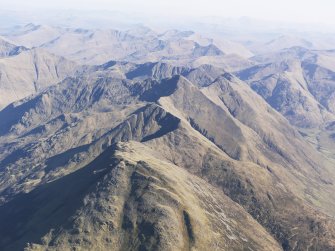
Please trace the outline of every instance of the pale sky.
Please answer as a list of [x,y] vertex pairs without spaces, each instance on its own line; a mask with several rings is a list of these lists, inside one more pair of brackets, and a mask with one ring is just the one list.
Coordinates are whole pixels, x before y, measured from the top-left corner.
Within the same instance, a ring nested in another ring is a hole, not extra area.
[[209,16],[232,17],[238,17],[245,16],[268,20],[280,20],[292,22],[335,24],[335,0],[239,0],[136,0],[87,0],[51,0],[0,0],[0,9],[22,10],[31,9],[72,9],[85,10],[89,9],[100,10],[106,10],[143,13],[148,15],[157,14],[167,16],[187,16],[196,17]]

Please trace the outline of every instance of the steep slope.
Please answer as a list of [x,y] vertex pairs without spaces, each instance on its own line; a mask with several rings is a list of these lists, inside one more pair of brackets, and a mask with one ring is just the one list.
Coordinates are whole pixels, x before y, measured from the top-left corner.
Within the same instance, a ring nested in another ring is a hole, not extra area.
[[0,37],[0,58],[3,57],[13,56],[18,54],[23,51],[27,49],[26,48],[22,46],[18,46],[13,44],[9,42],[5,39],[2,37]]
[[319,103],[325,107],[331,113],[335,114],[335,69],[333,65],[335,58],[335,53],[329,53],[326,56],[320,53],[321,54],[303,61],[302,66],[304,69],[304,75],[308,84],[309,89],[311,93]]
[[[22,103],[17,102],[0,112],[1,134],[0,140],[2,150],[0,163],[2,176],[0,184],[3,201],[22,191],[29,191],[42,182],[46,182],[68,173],[72,169],[62,169],[61,165],[71,160],[71,155],[78,154],[78,161],[84,163],[83,157],[88,155],[88,145],[102,137],[106,142],[101,144],[108,145],[112,141],[136,139],[140,140],[147,136],[154,135],[157,130],[157,135],[173,129],[169,123],[164,131],[159,131],[160,126],[166,125],[165,119],[166,113],[152,106],[145,107],[144,103],[137,100],[128,89],[129,82],[91,76],[90,78],[83,77],[78,79],[68,78],[61,83],[46,90],[40,94],[29,98]],[[144,127],[140,130],[131,131],[135,125]],[[11,120],[3,119],[14,113]],[[21,168],[24,166],[30,166],[30,168]],[[72,160],[76,163],[76,157]]]
[[[168,162],[150,149],[139,143],[120,143],[113,148],[109,148],[92,162],[78,171],[54,182],[46,184],[33,191],[14,200],[0,209],[1,217],[11,215],[15,222],[8,222],[5,218],[1,219],[1,235],[9,238],[2,238],[1,244],[2,250],[11,250],[15,248],[21,248],[29,241],[28,250],[44,250],[48,249],[63,250],[78,248],[88,250],[96,249],[103,250],[144,250],[187,250],[191,249],[198,250],[210,249],[215,250],[242,250],[246,248],[258,250],[281,250],[275,240],[254,220],[244,212],[242,208],[232,201],[221,192],[200,179],[188,173],[184,170]],[[50,208],[54,208],[52,217],[48,217]],[[12,210],[18,206],[20,210]],[[29,204],[24,202],[31,200]]]
[[[200,194],[185,180],[198,180],[194,176],[178,170],[183,168],[211,184],[201,183],[201,187],[214,187],[220,190],[218,197],[213,195],[220,205],[231,204],[223,201],[224,193],[237,203],[266,229],[285,250],[301,250],[310,249],[334,250],[334,223],[330,215],[334,215],[334,171],[331,164],[314,150],[289,123],[246,84],[227,73],[210,81],[220,70],[206,66],[200,69],[188,69],[180,71],[163,64],[151,65],[143,71],[145,76],[156,75],[156,79],[141,80],[141,71],[133,75],[134,80],[114,78],[118,69],[128,69],[128,73],[137,68],[133,65],[108,63],[108,65],[97,67],[95,72],[91,69],[80,77],[70,78],[35,95],[15,103],[0,112],[1,134],[0,140],[1,194],[2,215],[15,215],[14,207],[20,202],[21,193],[26,193],[29,200],[34,200],[39,206],[44,200],[43,187],[65,179],[74,180],[71,175],[82,171],[91,161],[117,142],[135,140],[155,150],[154,154],[147,148],[136,155],[138,145],[125,150],[124,158],[139,161],[143,158],[149,163],[149,169],[138,168],[147,176],[158,177],[151,173],[152,167],[161,179],[160,167],[167,166],[167,170],[180,174],[180,180],[172,179],[168,171],[163,171],[173,182],[163,182],[165,190],[159,192],[165,200],[165,192],[176,193],[173,189],[179,181],[185,192],[179,201],[181,207],[191,207],[188,199]],[[34,237],[28,235],[30,231],[15,235],[17,225],[12,226],[12,230],[2,244],[8,248],[12,245],[23,245],[30,240],[43,246],[33,245],[36,249],[51,245],[61,249],[75,243],[78,236],[78,245],[87,245],[88,249],[94,247],[100,239],[81,240],[88,233],[72,230],[73,223],[53,232],[49,229],[66,221],[62,215],[78,217],[74,212],[78,209],[83,219],[78,222],[86,222],[94,236],[105,236],[100,232],[103,226],[92,226],[91,216],[104,217],[99,208],[94,206],[83,209],[70,198],[83,198],[72,194],[66,202],[76,209],[69,213],[61,210],[45,222],[43,217],[55,208],[51,202],[36,213],[36,217],[18,218],[27,230],[37,222],[44,225],[43,230]],[[156,243],[158,232],[154,229],[148,236],[146,231],[136,242],[142,220],[156,220],[164,224],[165,220],[182,219],[180,214],[167,214],[166,218],[156,218],[155,211],[143,212],[131,195],[126,209],[128,234],[115,227],[115,238],[126,240],[124,245],[133,245],[138,250],[140,246],[169,248],[168,244]],[[209,229],[209,239],[192,243],[202,251],[201,245],[210,245],[218,234],[225,242],[218,241],[219,249],[224,249],[227,242],[233,247],[241,249],[239,238],[234,241],[219,232],[215,234]],[[150,195],[144,203],[145,207],[158,207],[155,191],[148,188]],[[161,80],[175,71],[187,75],[194,71],[195,84],[180,75]],[[186,222],[190,220],[192,226],[201,228],[202,222],[194,226],[192,220],[199,211],[186,210]],[[266,243],[254,240],[255,249],[266,250],[263,245],[275,246],[271,240]],[[133,186],[136,195],[145,192],[142,179]],[[163,233],[162,241],[171,237],[170,228],[157,228]],[[174,245],[189,245],[188,239],[181,238],[179,242],[173,239]],[[194,209],[201,203],[200,213],[206,215],[206,203],[196,202]],[[102,174],[109,169],[105,166],[96,170],[96,174]],[[138,177],[130,168],[130,173],[124,173],[125,177]],[[86,200],[88,204],[101,196],[93,195]],[[176,233],[192,233],[187,230],[177,227]],[[208,78],[197,80],[207,71]],[[16,114],[11,120],[5,119],[9,114]],[[81,191],[73,190],[76,195],[88,193]],[[88,183],[78,181],[84,189]],[[141,215],[137,224],[136,218],[137,212]],[[44,242],[37,241],[44,235]],[[27,213],[36,211],[28,208]],[[59,221],[51,222],[59,216]],[[226,229],[222,224],[218,229]]]
[[331,125],[335,120],[334,113],[335,91],[334,82],[335,77],[334,68],[334,62],[335,56],[334,51],[310,50],[299,47],[294,47],[280,51],[265,54],[254,57],[253,60],[260,62],[260,64],[239,72],[238,76],[244,80],[274,108],[283,114],[293,125],[298,126],[301,133],[316,149],[333,160],[335,159],[333,148],[335,147],[334,132]]
[[[255,66],[251,68],[239,72],[238,75],[241,79],[247,81],[254,90],[259,94],[274,108],[285,116],[294,125],[304,128],[315,128],[330,120],[335,119],[330,108],[332,102],[330,98],[328,107],[325,95],[332,85],[326,80],[330,78],[325,74],[322,78],[321,74],[313,74],[313,68],[318,69],[308,62],[313,58],[307,51],[296,50],[294,47],[290,52],[284,51],[277,57],[274,55],[269,57],[265,56],[264,58],[267,62],[272,58],[272,62]],[[325,84],[320,86],[318,82],[322,82]],[[317,92],[319,93],[319,97],[317,98]],[[318,81],[323,78],[323,81]]]
[[78,66],[73,62],[69,61],[64,58],[56,56],[40,49],[33,49],[24,51],[15,56],[6,58],[0,58],[0,109],[12,102],[23,98],[39,91],[53,84],[55,84],[62,80],[67,76],[74,74]]
[[[322,200],[325,205],[326,210],[331,210],[331,205],[326,206],[329,202],[328,197],[332,195],[334,172],[332,164],[310,146],[305,144],[304,140],[300,135],[288,122],[275,112],[257,95],[252,92],[245,83],[235,82],[229,75],[225,78],[206,88],[210,100],[187,80],[182,78],[172,80],[172,82],[162,82],[145,96],[151,100],[156,100],[161,96],[169,96],[159,99],[159,103],[166,109],[176,116],[190,122],[193,127],[213,142],[233,159],[251,161],[264,167],[278,164],[290,169],[288,176],[291,180],[285,185],[290,186],[291,182],[300,180],[303,185],[294,188],[300,196],[306,198],[311,196],[304,193],[304,189],[308,187],[312,188],[311,183],[317,184],[320,182],[327,181],[323,189],[324,195],[319,195],[316,204]],[[220,98],[215,98],[211,93],[215,93]],[[164,85],[172,87],[165,90]],[[315,193],[319,189],[315,186]],[[161,89],[161,95],[157,95]],[[304,179],[300,174],[304,173]],[[312,176],[315,181],[311,181]]]
[[190,125],[184,124],[176,130],[162,137],[154,139],[145,143],[154,149],[158,149],[164,156],[172,162],[185,168],[190,172],[195,174],[201,177],[214,186],[220,188],[233,200],[241,205],[276,238],[284,250],[304,250],[308,247],[311,249],[333,250],[335,244],[333,241],[335,235],[334,222],[332,218],[312,208],[292,194],[286,183],[282,167],[277,168],[274,164],[265,168],[248,162],[234,161],[220,151],[214,144],[207,140],[202,138],[199,133],[191,129]]
[[110,61],[102,65],[93,67],[86,68],[84,72],[93,72],[100,71],[108,74],[116,78],[121,78],[130,79],[134,81],[142,81],[150,78],[159,81],[165,79],[170,78],[176,75],[181,75],[183,76],[199,87],[203,87],[208,85],[212,83],[216,78],[223,74],[227,72],[224,68],[216,67],[212,65],[208,64],[203,64],[197,67],[185,66],[176,66],[172,64],[163,62],[153,62],[141,64],[130,63],[126,62]]
[[[191,122],[188,126],[146,143],[157,149],[170,160],[205,178],[208,182],[223,189],[231,198],[239,203],[280,241],[285,250],[304,249],[309,246],[315,248],[324,245],[322,249],[330,250],[334,248],[333,238],[334,234],[333,223],[328,222],[330,218],[318,210],[333,214],[333,206],[327,203],[334,201],[332,197],[334,172],[330,162],[324,161],[323,156],[317,154],[281,116],[268,107],[264,101],[250,90],[245,84],[236,82],[228,75],[225,80],[215,83],[213,92],[220,95],[222,103],[226,105],[231,114],[257,133],[258,137],[249,131],[237,121],[233,119],[235,125],[239,125],[240,131],[248,143],[243,143],[243,139],[237,140],[239,148],[251,155],[234,155],[226,149],[236,149],[230,138],[239,139],[237,129],[230,132],[231,124],[226,122],[222,127],[215,119],[217,115],[214,109],[209,109],[210,105],[204,103],[195,88],[184,87],[189,85],[185,79],[177,80],[177,84],[167,91],[161,92],[162,97],[158,101],[163,107],[179,118],[184,123]],[[330,234],[324,240],[311,238],[317,234],[310,226],[315,219],[324,231]],[[222,149],[231,157],[246,161],[236,163],[226,155],[218,154],[218,150],[213,144],[199,139],[200,133]],[[218,141],[222,137],[229,143],[227,148]],[[256,120],[255,122],[247,117],[243,120],[243,111]],[[152,93],[157,94],[157,90],[166,90],[163,84]],[[206,109],[211,110],[211,117],[206,117]],[[295,222],[295,230],[286,222]],[[191,125],[198,133],[190,133]],[[225,88],[220,91],[216,88],[219,84]],[[269,125],[263,125],[263,121],[268,121]],[[220,120],[225,119],[221,112]],[[250,142],[254,142],[255,146],[250,146]],[[251,159],[255,155],[259,159]],[[256,164],[250,164],[250,159]],[[301,215],[306,215],[302,220]],[[318,207],[317,211],[312,207]]]
[[6,34],[6,36],[9,40],[14,42],[15,44],[24,46],[30,48],[38,47],[45,43],[54,39],[61,35],[63,31],[61,29],[45,25],[38,25],[31,23],[30,23],[26,25],[13,30],[8,34]]
[[132,80],[136,82],[140,82],[147,79],[153,79],[159,81],[165,79],[170,78],[176,75],[182,75],[196,85],[200,87],[206,86],[210,84],[218,77],[223,74],[227,72],[224,68],[216,67],[212,65],[208,64],[203,64],[197,67],[185,66],[176,66],[172,64],[163,62],[153,62],[141,64],[138,64],[120,61],[110,61],[106,63],[98,66],[89,67],[85,67],[83,71],[87,74],[99,72],[103,74],[114,78],[127,79]]

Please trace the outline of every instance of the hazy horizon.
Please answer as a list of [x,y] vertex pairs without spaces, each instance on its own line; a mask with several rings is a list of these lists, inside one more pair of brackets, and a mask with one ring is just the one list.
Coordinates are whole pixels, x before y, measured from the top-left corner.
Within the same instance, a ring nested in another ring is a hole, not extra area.
[[208,16],[227,18],[234,18],[249,17],[264,20],[290,22],[308,24],[326,24],[330,25],[335,24],[335,18],[333,11],[335,4],[333,1],[327,0],[314,1],[310,0],[305,1],[301,0],[293,1],[286,0],[280,1],[270,1],[262,0],[248,1],[238,0],[233,2],[229,1],[209,0],[205,1],[201,0],[192,1],[188,0],[182,2],[177,0],[163,1],[143,0],[134,2],[129,0],[112,0],[114,1],[100,0],[94,1],[90,0],[84,2],[77,0],[66,1],[62,0],[52,3],[40,0],[33,0],[28,2],[23,0],[6,1],[2,0],[0,2],[2,10],[22,11],[47,10],[67,10],[65,9],[99,11],[103,10],[124,12],[128,14],[135,13],[149,17],[176,18],[184,17],[189,18],[200,18]]

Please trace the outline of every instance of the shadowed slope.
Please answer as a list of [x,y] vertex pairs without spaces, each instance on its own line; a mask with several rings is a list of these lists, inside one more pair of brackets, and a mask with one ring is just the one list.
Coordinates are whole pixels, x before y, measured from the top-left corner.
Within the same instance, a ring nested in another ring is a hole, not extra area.
[[2,235],[1,246],[4,251],[21,248],[29,241],[28,250],[65,250],[77,247],[84,249],[115,250],[187,250],[191,248],[201,250],[207,249],[216,250],[243,250],[247,247],[259,250],[280,250],[278,244],[267,234],[265,230],[244,212],[241,208],[220,192],[202,180],[165,161],[150,149],[136,142],[118,144],[115,148],[109,148],[95,160],[80,170],[56,181],[41,186],[28,194],[19,196],[11,202],[0,208],[0,218],[7,214],[12,222],[3,219],[0,228]]

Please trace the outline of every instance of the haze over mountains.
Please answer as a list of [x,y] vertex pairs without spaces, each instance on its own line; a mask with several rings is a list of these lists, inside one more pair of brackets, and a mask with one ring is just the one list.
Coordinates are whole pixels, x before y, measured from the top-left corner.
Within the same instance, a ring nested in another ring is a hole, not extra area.
[[274,250],[335,250],[335,54],[330,45],[331,39],[319,40],[284,34],[265,40],[266,34],[260,39],[247,40],[186,30],[170,29],[162,31],[143,26],[127,29],[66,27],[32,23],[3,30],[0,44],[0,250]]
[[[42,47],[53,53],[59,54],[77,62],[88,64],[102,64],[111,59],[138,62],[142,62],[164,60],[189,63],[195,59],[199,60],[203,57],[214,60],[226,62],[220,58],[226,54],[236,54],[236,58],[246,58],[254,55],[241,44],[222,39],[213,39],[204,37],[191,31],[186,31],[170,30],[162,33],[158,33],[148,28],[144,27],[134,29],[126,31],[110,30],[68,29],[63,29],[40,25],[28,24],[16,32],[8,34],[8,38],[18,44],[23,44],[28,47]],[[73,45],[71,47],[67,46],[69,42]],[[94,53],[98,50],[101,53]]]

